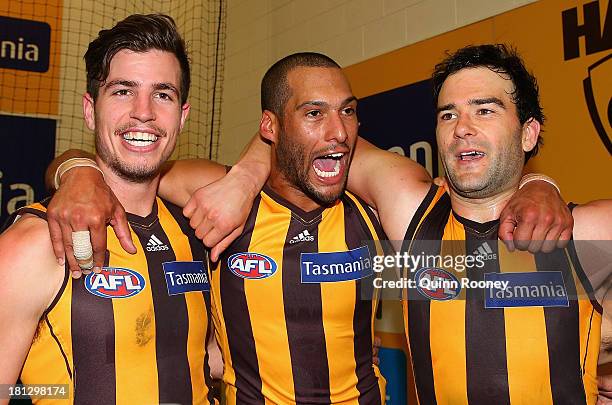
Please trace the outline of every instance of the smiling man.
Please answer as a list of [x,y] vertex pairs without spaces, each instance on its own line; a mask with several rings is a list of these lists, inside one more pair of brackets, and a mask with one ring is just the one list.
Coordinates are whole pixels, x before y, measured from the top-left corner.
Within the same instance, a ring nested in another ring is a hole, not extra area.
[[[209,390],[210,380],[206,342],[211,333],[209,326],[210,299],[204,246],[198,242],[180,208],[156,197],[161,165],[171,154],[190,110],[187,100],[190,80],[189,65],[184,44],[171,17],[161,15],[132,15],[108,30],[102,30],[89,47],[85,56],[87,71],[87,92],[82,99],[86,126],[95,133],[96,161],[107,184],[126,210],[130,233],[139,251],[133,255],[126,254],[109,226],[108,245],[103,270],[84,279],[72,280],[68,266],[57,262],[49,236],[46,220],[46,202],[19,210],[19,218],[0,238],[0,360],[0,384],[14,384],[18,377],[25,384],[65,384],[63,391],[72,404],[148,403],[217,403]],[[201,175],[208,183],[225,175],[225,167],[211,163]],[[184,281],[175,283],[177,274]]]

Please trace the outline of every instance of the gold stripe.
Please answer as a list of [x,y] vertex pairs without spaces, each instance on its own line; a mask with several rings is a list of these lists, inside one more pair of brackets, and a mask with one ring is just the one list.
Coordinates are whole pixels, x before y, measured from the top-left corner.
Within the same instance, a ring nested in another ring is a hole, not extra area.
[[236,390],[235,389],[236,376],[233,368],[231,354],[229,349],[229,345],[221,301],[220,296],[220,283],[221,263],[219,263],[214,271],[209,271],[209,278],[211,286],[211,301],[212,313],[211,313],[215,331],[215,337],[219,345],[224,363],[224,369],[223,380],[225,383],[225,395],[228,400],[228,404],[235,403]]
[[[463,288],[459,296],[449,301],[430,301],[430,348],[431,352],[434,387],[436,398],[438,404],[451,404],[455,405],[468,403],[467,392],[466,351],[465,326],[465,292]],[[442,243],[441,255],[465,255],[465,248],[455,241],[465,241],[465,229],[452,215],[445,227],[442,239],[451,243]],[[465,272],[459,272],[452,268],[446,268],[447,271],[455,275],[459,280],[465,276]],[[447,329],[438,325],[453,325]],[[447,383],[452,380],[452,384]]]
[[[552,394],[550,382],[550,371],[544,307],[526,307],[504,308],[507,364],[510,403],[515,404],[552,404]],[[509,253],[503,244],[499,243],[498,255],[500,269],[503,273],[518,272],[537,272],[535,256],[526,252]],[[524,366],[529,363],[529,367]]]
[[[204,297],[202,292],[188,292],[184,294],[187,310],[189,326],[187,340],[187,350],[191,380],[193,404],[201,404],[207,401],[208,388],[205,381],[204,370],[204,364],[208,319]],[[158,214],[161,225],[167,236],[177,261],[194,261],[188,237],[184,234],[176,221],[158,197]]]
[[[332,403],[338,403],[359,397],[359,393],[356,387],[358,379],[355,371],[356,367],[354,349],[354,338],[353,321],[356,302],[356,284],[352,281],[346,282],[320,283],[323,327],[325,335],[329,374],[330,399]],[[344,207],[341,203],[329,208],[318,228],[318,252],[336,252],[348,250],[345,239]],[[357,400],[346,403],[349,404],[357,404]]]
[[263,192],[248,252],[264,252],[277,263],[278,268],[276,274],[263,280],[244,279],[244,286],[256,349],[260,374],[262,382],[262,392],[265,398],[277,403],[284,403],[295,401],[295,395],[291,359],[289,350],[288,335],[285,325],[285,318],[283,296],[283,242],[286,238],[291,218],[291,212],[286,208],[278,204]]
[[[150,281],[148,273],[148,267],[143,247],[140,243],[139,238],[131,230],[131,235],[138,251],[134,256],[124,252],[113,232],[112,228],[108,227],[107,236],[109,251],[118,252],[110,256],[109,266],[127,268],[137,271],[145,280],[145,289],[128,299],[113,299],[113,305],[115,324],[115,343],[116,397],[118,405],[128,405],[136,403],[159,403],[158,375],[156,358],[155,319]],[[146,389],[135,389],[135,387],[146,387]]]
[[[43,318],[41,322],[38,338],[33,343],[28,353],[21,375],[21,379],[24,384],[69,384],[69,403],[72,404],[74,400],[74,392],[72,382],[66,368],[66,363],[59,347],[52,335],[48,326]],[[69,362],[70,369],[74,370],[72,351],[71,324],[72,278],[70,277],[61,297],[48,315],[49,322],[52,326],[55,335],[60,342]],[[66,399],[60,400],[41,400],[36,403],[45,404],[57,404],[66,405]]]

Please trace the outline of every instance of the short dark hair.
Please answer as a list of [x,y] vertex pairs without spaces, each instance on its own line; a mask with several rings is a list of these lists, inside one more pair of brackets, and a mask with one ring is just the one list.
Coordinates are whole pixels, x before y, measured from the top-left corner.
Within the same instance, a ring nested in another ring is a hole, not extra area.
[[291,96],[291,91],[289,87],[287,77],[290,71],[298,67],[315,67],[336,68],[340,69],[340,67],[334,60],[323,54],[310,52],[302,52],[287,56],[278,61],[269,68],[262,79],[261,88],[261,106],[262,110],[268,110],[280,117],[283,117],[284,106]]
[[174,20],[169,16],[161,14],[133,14],[116,24],[113,28],[99,31],[97,38],[90,43],[84,58],[86,63],[87,79],[87,92],[96,100],[99,88],[108,77],[111,61],[117,52],[125,49],[136,52],[144,52],[154,49],[173,53],[177,58],[181,68],[181,77],[180,90],[181,104],[185,103],[188,96],[190,84],[190,68],[185,43],[178,31]]
[[[533,118],[543,125],[545,119],[539,99],[539,90],[536,78],[528,71],[516,50],[503,44],[488,44],[475,46],[471,45],[460,49],[449,55],[441,62],[435,66],[432,78],[434,93],[434,100],[436,107],[442,85],[449,76],[465,68],[487,67],[494,72],[509,76],[514,86],[514,90],[511,94],[511,99],[516,105],[519,121],[521,125]],[[538,152],[539,147],[543,142],[541,135],[538,142],[532,150],[525,153],[525,162]]]

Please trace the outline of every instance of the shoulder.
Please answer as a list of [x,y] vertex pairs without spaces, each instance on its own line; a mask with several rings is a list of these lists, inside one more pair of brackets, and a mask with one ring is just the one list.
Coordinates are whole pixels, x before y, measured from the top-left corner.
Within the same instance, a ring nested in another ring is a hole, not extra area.
[[36,311],[40,310],[44,311],[52,300],[64,281],[65,269],[57,263],[53,250],[46,221],[33,215],[25,215],[9,227],[0,237],[0,296],[7,298],[11,296],[14,304],[21,301]]
[[577,240],[612,240],[612,199],[607,200],[597,200],[581,205],[576,206],[572,212],[574,219],[574,226],[573,237]]

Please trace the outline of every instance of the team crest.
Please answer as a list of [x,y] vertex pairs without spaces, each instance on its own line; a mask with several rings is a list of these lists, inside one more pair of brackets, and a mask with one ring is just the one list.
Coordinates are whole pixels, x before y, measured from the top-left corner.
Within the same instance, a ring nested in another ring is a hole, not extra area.
[[458,296],[461,290],[461,285],[456,276],[449,272],[440,268],[421,268],[415,273],[416,289],[423,296],[431,300],[442,301],[452,300]]

